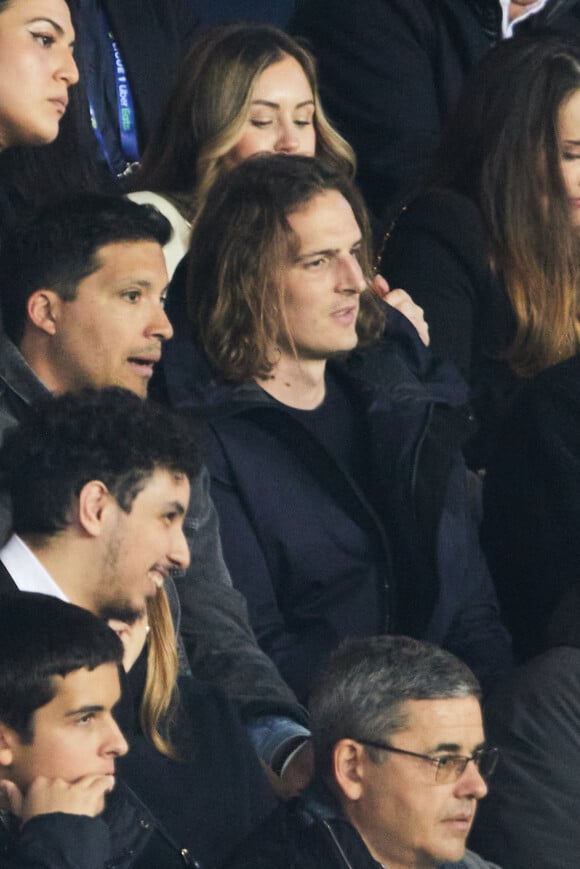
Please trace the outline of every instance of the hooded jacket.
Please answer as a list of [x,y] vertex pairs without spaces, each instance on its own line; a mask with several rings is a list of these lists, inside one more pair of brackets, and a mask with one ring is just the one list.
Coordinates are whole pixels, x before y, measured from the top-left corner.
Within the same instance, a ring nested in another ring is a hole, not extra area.
[[448,367],[434,366],[430,356],[404,318],[394,312],[389,317],[401,330],[399,342],[386,338],[372,348],[328,363],[327,371],[345,388],[365,425],[370,485],[364,490],[340,460],[285,407],[250,381],[235,386],[215,379],[202,355],[185,342],[168,345],[164,368],[170,401],[206,420],[205,458],[212,480],[212,496],[218,512],[225,558],[235,585],[245,594],[253,627],[259,641],[301,699],[307,695],[310,678],[329,653],[346,636],[366,636],[384,632],[403,633],[432,641],[458,654],[487,683],[510,664],[509,640],[499,618],[495,596],[470,516],[465,469],[459,449],[469,425],[464,411],[465,385]]

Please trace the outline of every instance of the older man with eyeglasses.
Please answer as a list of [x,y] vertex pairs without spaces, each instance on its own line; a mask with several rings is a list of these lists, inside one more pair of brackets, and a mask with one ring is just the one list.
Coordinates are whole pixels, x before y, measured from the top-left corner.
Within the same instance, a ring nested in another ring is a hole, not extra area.
[[493,774],[498,758],[497,749],[486,746],[481,713],[479,684],[469,669],[453,655],[432,645],[400,636],[382,636],[348,642],[336,651],[316,681],[309,700],[317,775],[305,793],[292,803],[284,806],[243,845],[228,865],[228,869],[382,869],[498,869],[466,848],[466,840],[473,822],[478,800],[487,795],[487,779]]

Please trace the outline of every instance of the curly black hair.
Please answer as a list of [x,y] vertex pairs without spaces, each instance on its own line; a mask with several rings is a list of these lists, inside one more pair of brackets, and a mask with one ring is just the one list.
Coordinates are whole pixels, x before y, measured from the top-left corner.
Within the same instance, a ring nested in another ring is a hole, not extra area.
[[31,406],[18,426],[7,431],[0,452],[0,485],[11,495],[14,533],[50,536],[70,525],[70,509],[85,484],[94,479],[102,480],[124,511],[130,512],[133,500],[157,468],[183,474],[191,479],[198,473],[200,461],[197,428],[191,422],[152,402],[143,400],[130,391],[115,387],[102,390],[87,389],[51,398]]

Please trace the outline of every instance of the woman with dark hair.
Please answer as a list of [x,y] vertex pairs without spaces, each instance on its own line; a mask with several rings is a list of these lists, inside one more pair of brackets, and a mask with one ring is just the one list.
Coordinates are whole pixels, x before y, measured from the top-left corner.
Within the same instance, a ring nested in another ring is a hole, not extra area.
[[[168,840],[187,848],[189,857],[182,851],[184,866],[214,866],[221,862],[231,850],[267,817],[276,805],[276,801],[234,706],[219,689],[179,672],[173,609],[166,589],[162,587],[147,602],[146,613],[130,624],[117,618],[109,618],[109,624],[122,640],[124,647],[123,701],[119,708],[119,715],[131,744],[130,756],[123,765],[117,765],[118,775],[155,817]],[[167,850],[158,846],[158,852],[151,846],[137,866],[167,866]]]
[[14,198],[23,199],[23,193],[13,188],[16,167],[28,161],[20,155],[28,151],[28,146],[48,145],[56,140],[70,100],[69,90],[78,80],[78,71],[73,55],[75,34],[69,4],[63,0],[0,0],[0,225],[6,225],[11,219]]
[[495,430],[519,382],[576,353],[579,347],[578,294],[580,279],[580,42],[569,37],[548,33],[534,37],[521,37],[501,43],[487,55],[466,86],[439,151],[418,194],[404,205],[395,217],[383,245],[381,270],[389,279],[405,286],[425,311],[435,353],[454,360],[469,381],[481,431],[468,456],[475,467],[485,466],[492,449]]
[[73,55],[74,33],[69,8],[64,0],[3,0],[0,4],[0,152],[16,145],[42,145],[53,141],[58,135],[60,121],[68,106],[68,88],[78,81],[78,72]]

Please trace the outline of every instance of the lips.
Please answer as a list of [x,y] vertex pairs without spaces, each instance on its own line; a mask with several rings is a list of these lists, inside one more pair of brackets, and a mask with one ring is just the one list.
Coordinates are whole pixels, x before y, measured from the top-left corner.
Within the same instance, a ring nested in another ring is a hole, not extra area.
[[336,309],[331,312],[331,317],[336,320],[346,325],[350,325],[355,320],[358,315],[358,305],[348,305]]
[[63,97],[59,97],[50,99],[49,101],[58,108],[63,115],[65,113],[68,105],[68,95]]
[[153,373],[154,367],[160,360],[160,355],[145,356],[133,356],[128,358],[128,362],[135,367],[142,376],[147,377],[151,377]]
[[456,827],[458,831],[463,831],[468,832],[473,822],[474,814],[470,812],[460,813],[448,818],[443,819],[443,823],[452,827]]
[[167,577],[167,572],[163,567],[155,566],[150,570],[148,575],[158,590],[162,588]]

